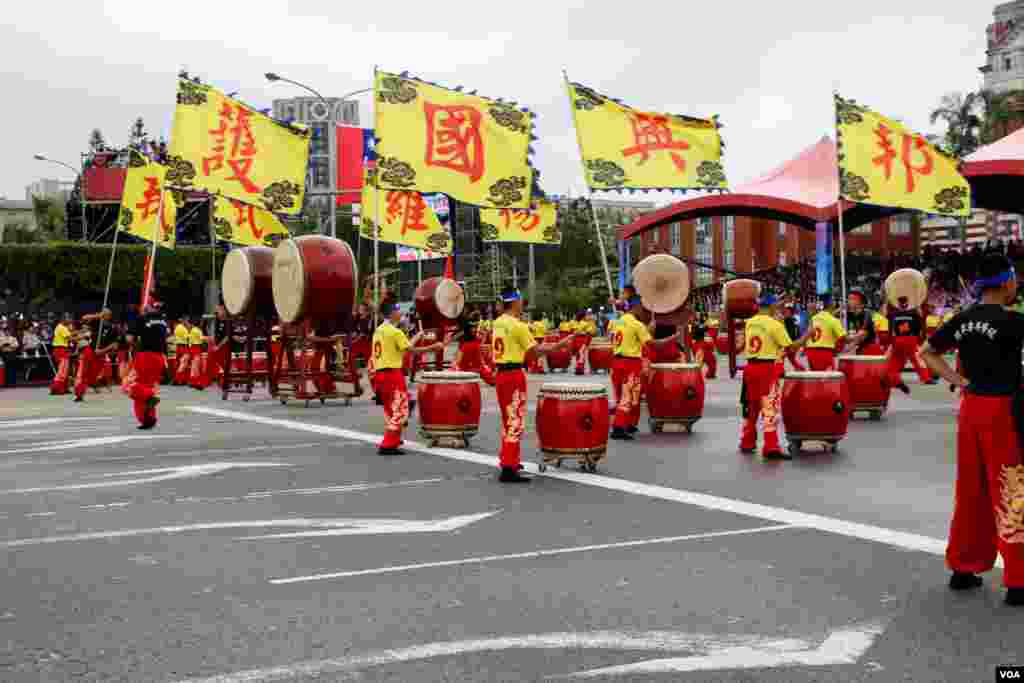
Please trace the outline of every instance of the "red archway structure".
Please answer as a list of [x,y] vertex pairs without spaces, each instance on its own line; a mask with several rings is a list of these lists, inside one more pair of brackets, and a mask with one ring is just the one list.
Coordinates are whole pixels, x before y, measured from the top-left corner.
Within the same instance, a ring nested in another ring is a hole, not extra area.
[[982,148],[963,159],[962,172],[969,182],[972,190],[972,203],[977,208],[1014,213],[1024,213],[1024,128]]

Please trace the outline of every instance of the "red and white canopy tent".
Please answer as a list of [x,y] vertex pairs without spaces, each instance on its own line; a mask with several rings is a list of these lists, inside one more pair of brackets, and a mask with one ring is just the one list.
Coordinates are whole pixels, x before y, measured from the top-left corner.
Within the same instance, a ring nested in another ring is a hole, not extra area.
[[965,158],[961,171],[970,183],[972,192],[972,203],[974,207],[1011,213],[1024,213],[1024,128],[982,148]]

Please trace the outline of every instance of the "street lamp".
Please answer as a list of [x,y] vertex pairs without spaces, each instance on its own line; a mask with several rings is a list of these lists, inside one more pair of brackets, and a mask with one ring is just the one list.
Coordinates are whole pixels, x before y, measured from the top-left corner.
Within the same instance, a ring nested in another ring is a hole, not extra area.
[[36,154],[32,157],[38,161],[53,163],[67,168],[76,174],[79,188],[82,224],[83,230],[82,241],[88,241],[88,230],[86,214],[86,202],[84,194],[84,178],[81,170],[74,167],[67,163],[49,158],[41,154]]

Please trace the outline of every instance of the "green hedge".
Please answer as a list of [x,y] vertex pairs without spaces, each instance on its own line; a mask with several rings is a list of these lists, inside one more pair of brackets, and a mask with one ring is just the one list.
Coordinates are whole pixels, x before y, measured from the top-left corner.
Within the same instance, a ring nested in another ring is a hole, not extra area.
[[[32,244],[0,245],[0,284],[29,297],[36,305],[45,306],[48,301],[59,302],[102,298],[106,284],[112,245],[93,245],[59,242],[42,245]],[[157,249],[156,264],[157,291],[160,297],[179,311],[202,312],[205,285],[214,271],[218,280],[225,253],[217,249],[215,272],[210,247],[180,247],[173,250]],[[111,284],[111,302],[136,301],[141,288],[146,257],[150,252],[149,245],[131,244],[118,244]]]

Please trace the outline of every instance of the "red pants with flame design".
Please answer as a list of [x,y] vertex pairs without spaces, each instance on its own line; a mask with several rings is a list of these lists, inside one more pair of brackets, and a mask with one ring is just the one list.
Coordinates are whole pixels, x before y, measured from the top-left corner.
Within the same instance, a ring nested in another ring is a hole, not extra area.
[[496,373],[495,382],[497,396],[501,412],[501,433],[502,439],[499,454],[499,463],[502,468],[517,468],[520,464],[520,443],[526,419],[527,397],[527,382],[526,373],[522,370],[501,370]]
[[86,347],[80,354],[79,361],[74,388],[74,394],[78,397],[82,397],[90,387],[97,383],[105,363],[105,359],[97,356],[91,347]]
[[763,420],[764,436],[764,453],[781,451],[781,447],[778,434],[779,415],[781,403],[781,388],[779,364],[772,362],[748,362],[743,371],[743,389],[745,401],[745,411],[740,445],[740,449],[757,449],[757,425],[759,417]]
[[922,383],[927,382],[930,376],[919,356],[918,337],[897,336],[892,338],[892,342],[889,352],[889,372],[890,386],[895,387],[903,382],[899,375],[909,359]]
[[159,395],[161,381],[166,365],[166,359],[162,354],[153,352],[136,352],[133,363],[134,371],[134,379],[129,388],[129,395],[133,401],[134,413],[141,425],[149,417],[156,421],[157,417],[156,408],[148,408],[146,404],[148,400]]
[[53,349],[53,360],[57,367],[57,372],[53,381],[50,386],[50,393],[54,395],[59,395],[66,394],[70,371],[70,352],[67,348],[57,347]]
[[575,356],[576,365],[575,370],[576,375],[583,375],[585,372],[585,367],[591,340],[591,336],[584,334],[576,334],[574,338],[572,346]]
[[189,376],[191,368],[191,358],[189,346],[180,344],[176,346],[175,355],[175,375],[172,382],[177,385],[183,385],[189,383]]
[[693,342],[693,348],[695,356],[695,362],[699,365],[703,365],[707,367],[706,379],[714,379],[717,374],[717,363],[715,343],[713,340],[707,339],[706,340]]
[[614,428],[625,428],[638,425],[640,417],[640,399],[642,388],[643,359],[635,358],[619,357],[613,371],[612,381],[618,397],[616,412],[613,424]]
[[397,448],[401,443],[402,430],[408,422],[409,414],[409,395],[403,371],[399,369],[383,369],[376,372],[374,378],[374,386],[378,396],[382,400],[386,419],[385,433],[382,441],[379,445],[380,448]]
[[997,396],[982,396],[963,391],[958,418],[957,447],[957,477],[955,487],[955,504],[946,556],[948,566],[956,572],[983,573],[993,568],[998,552],[1004,559],[1004,584],[1008,587],[1024,588],[1024,468],[1021,444],[1012,413],[1013,397]]

